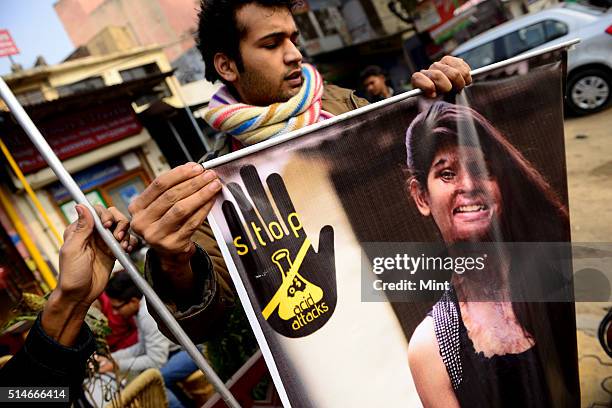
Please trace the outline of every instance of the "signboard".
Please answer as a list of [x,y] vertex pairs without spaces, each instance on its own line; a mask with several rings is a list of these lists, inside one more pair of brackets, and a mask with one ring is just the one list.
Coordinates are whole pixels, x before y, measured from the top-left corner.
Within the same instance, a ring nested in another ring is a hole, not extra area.
[[380,107],[262,149],[252,148],[250,154],[221,159],[214,168],[225,186],[211,213],[210,222],[284,405],[294,407],[543,406],[579,406],[579,391],[569,226],[562,108],[565,59],[560,52],[546,63],[532,60],[501,69],[446,100],[406,99]]
[[8,30],[4,29],[0,29],[0,57],[4,57],[19,54],[19,51],[10,34]]
[[[62,160],[90,151],[99,147],[142,132],[142,127],[129,103],[125,102],[117,104],[94,107],[85,110],[56,117],[37,124],[41,132],[57,156]],[[46,163],[25,134],[20,129],[6,136],[6,143],[22,171],[28,173],[46,167]]]
[[[126,172],[120,161],[116,159],[112,159],[101,163],[97,164],[79,172],[73,175],[73,177],[81,190],[86,191],[101,185],[109,181],[117,178]],[[56,202],[61,202],[70,197],[68,190],[59,182],[57,182],[48,187],[48,190],[52,195]]]
[[465,2],[462,0],[455,1],[443,0],[426,0],[417,6],[414,19],[418,31],[429,31],[437,28],[453,18],[455,9]]

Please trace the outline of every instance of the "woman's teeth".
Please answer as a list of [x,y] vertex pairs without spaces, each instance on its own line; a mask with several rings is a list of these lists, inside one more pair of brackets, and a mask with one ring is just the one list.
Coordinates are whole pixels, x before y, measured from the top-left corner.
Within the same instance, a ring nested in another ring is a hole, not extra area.
[[467,206],[462,206],[458,207],[455,211],[455,213],[461,213],[472,212],[483,211],[486,209],[485,205],[465,205]]

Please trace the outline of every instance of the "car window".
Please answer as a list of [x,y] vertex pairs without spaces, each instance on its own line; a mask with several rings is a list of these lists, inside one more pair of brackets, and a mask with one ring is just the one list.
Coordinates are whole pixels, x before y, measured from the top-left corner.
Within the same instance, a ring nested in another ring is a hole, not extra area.
[[506,51],[508,57],[512,57],[547,42],[543,21],[520,29],[507,35],[502,38]]
[[552,20],[546,20],[544,23],[545,27],[547,42],[552,40],[563,36],[568,33],[568,26],[564,23],[560,21]]
[[484,66],[495,62],[495,49],[493,40],[491,41],[468,51],[458,55],[461,58],[469,64],[471,68],[476,68]]

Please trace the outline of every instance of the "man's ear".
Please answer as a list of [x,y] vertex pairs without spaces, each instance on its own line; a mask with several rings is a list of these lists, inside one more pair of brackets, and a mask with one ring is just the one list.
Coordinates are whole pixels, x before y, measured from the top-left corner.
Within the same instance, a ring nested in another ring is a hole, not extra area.
[[409,183],[409,187],[410,193],[419,211],[423,216],[427,216],[431,215],[431,211],[428,203],[429,199],[427,192],[423,189],[418,181],[414,178],[412,178]]
[[231,83],[237,80],[238,74],[238,70],[235,61],[225,54],[223,53],[216,53],[214,57],[214,67],[221,78],[225,81]]

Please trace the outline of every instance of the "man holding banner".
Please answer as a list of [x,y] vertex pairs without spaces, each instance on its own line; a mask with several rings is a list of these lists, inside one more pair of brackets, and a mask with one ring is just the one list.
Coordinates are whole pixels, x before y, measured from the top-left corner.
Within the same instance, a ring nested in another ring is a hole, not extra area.
[[[215,172],[188,163],[158,178],[130,207],[133,228],[151,244],[145,273],[183,326],[198,342],[221,326],[225,309],[233,304],[234,293],[228,270],[284,405],[297,407],[376,406],[540,406],[575,407],[579,400],[571,263],[567,209],[567,183],[564,156],[562,110],[565,50],[560,49],[494,65],[479,82],[457,95],[444,95],[446,102],[398,96],[321,126],[312,126],[306,138],[300,132],[209,163]],[[302,63],[296,44],[295,24],[287,6],[256,1],[230,5],[212,0],[202,5],[200,34],[226,42],[200,44],[211,80],[220,79],[225,83],[203,115],[212,126],[233,136],[237,147],[254,144],[360,106],[349,91],[324,86],[316,70]],[[431,97],[472,82],[462,61],[449,59],[413,77],[413,83]],[[437,131],[447,136],[454,125],[456,135],[422,148],[413,143],[432,141]],[[435,112],[450,112],[445,126],[436,123]],[[214,200],[221,187],[223,179],[223,202]],[[214,236],[203,218],[209,213]]]
[[[206,78],[211,81],[221,80],[225,85],[214,96],[204,116],[211,126],[233,136],[235,148],[253,144],[363,106],[368,102],[353,95],[353,91],[326,84],[313,66],[303,63],[297,43],[299,34],[291,12],[291,0],[234,1],[204,0],[201,5],[199,28],[199,45],[206,67]],[[232,306],[234,295],[227,269],[206,219],[221,185],[213,171],[206,171],[198,164],[188,163],[159,176],[129,207],[132,218],[131,226],[152,248],[147,257],[146,271],[149,281],[196,343],[214,330],[225,310]],[[462,59],[445,57],[428,69],[414,74],[411,83],[430,97],[453,90],[458,91],[471,82],[469,67]],[[165,334],[171,337],[167,330],[161,327]]]

